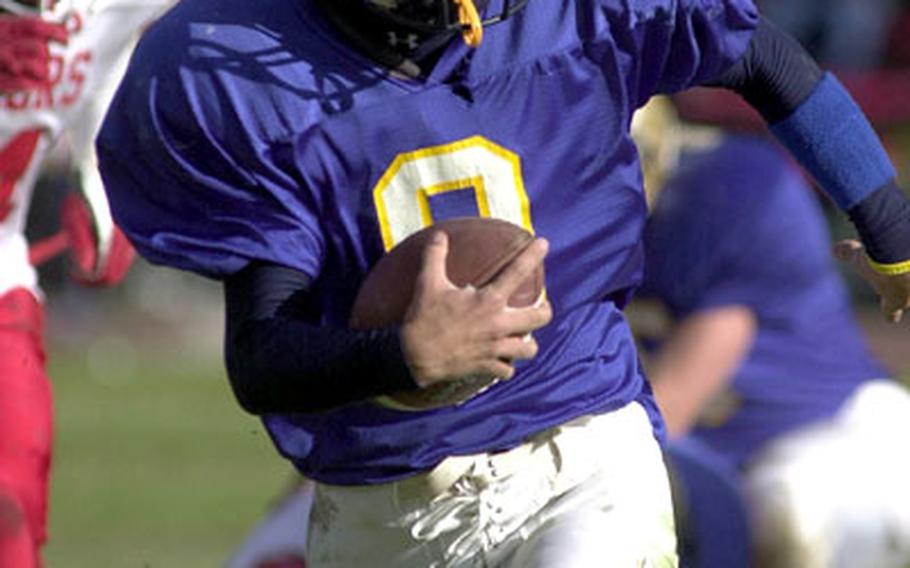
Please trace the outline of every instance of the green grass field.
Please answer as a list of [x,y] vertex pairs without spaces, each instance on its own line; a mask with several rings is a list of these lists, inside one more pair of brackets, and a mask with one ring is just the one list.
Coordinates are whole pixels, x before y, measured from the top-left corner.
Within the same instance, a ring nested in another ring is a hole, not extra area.
[[218,567],[281,488],[289,470],[277,453],[257,420],[243,413],[233,400],[215,351],[192,358],[166,353],[141,352],[120,369],[107,367],[103,380],[96,379],[88,351],[51,348],[50,364],[56,399],[56,441],[52,479],[50,539],[44,553],[48,568],[151,567]]

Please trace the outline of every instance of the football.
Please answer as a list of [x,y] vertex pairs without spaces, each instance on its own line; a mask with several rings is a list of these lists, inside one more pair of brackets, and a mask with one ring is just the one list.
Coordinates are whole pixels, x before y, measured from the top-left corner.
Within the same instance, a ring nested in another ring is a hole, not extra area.
[[[423,250],[434,231],[442,230],[448,235],[449,249],[446,261],[447,277],[457,286],[482,287],[493,279],[534,240],[534,236],[522,227],[507,221],[491,218],[465,217],[442,221],[413,234],[394,247],[375,264],[360,287],[351,311],[350,326],[355,329],[371,329],[400,323],[412,299],[415,283],[421,267]],[[466,401],[491,385],[496,379],[466,377],[460,380],[437,384],[420,390],[405,391],[375,398],[376,403],[404,410],[423,410],[456,404]],[[532,306],[542,297],[544,288],[544,271],[541,267],[509,297],[508,305],[516,308]]]

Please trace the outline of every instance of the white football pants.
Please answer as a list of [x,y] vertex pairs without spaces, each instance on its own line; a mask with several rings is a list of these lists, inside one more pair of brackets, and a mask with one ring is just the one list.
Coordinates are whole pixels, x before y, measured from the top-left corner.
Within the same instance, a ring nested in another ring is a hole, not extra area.
[[753,516],[758,552],[758,566],[772,568],[897,568],[910,565],[910,396],[904,388],[890,381],[875,381],[862,386],[832,419],[781,437],[761,453],[745,473],[745,488]]
[[636,402],[612,413],[580,419],[543,433],[525,444],[507,452],[448,458],[433,470],[401,481],[379,485],[346,487],[317,484],[308,538],[307,563],[313,567],[431,567],[454,566],[552,567],[675,567],[677,562],[672,506],[665,466],[645,410]]

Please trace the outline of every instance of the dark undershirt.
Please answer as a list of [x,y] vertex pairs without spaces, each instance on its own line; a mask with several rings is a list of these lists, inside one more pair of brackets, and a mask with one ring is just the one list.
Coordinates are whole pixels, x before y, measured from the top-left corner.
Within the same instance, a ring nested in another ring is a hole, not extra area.
[[312,412],[398,390],[416,388],[402,356],[396,329],[361,331],[317,325],[318,317],[312,307],[309,277],[299,271],[278,265],[253,263],[224,282],[226,310],[225,359],[229,377],[236,397],[244,409],[255,414],[278,412]]
[[[418,388],[409,372],[403,356],[397,329],[362,331],[320,325],[311,304],[310,291],[311,279],[302,273],[282,266],[254,263],[225,281],[226,321],[225,355],[229,379],[239,403],[250,413],[314,412],[398,390]],[[771,123],[786,117],[810,95],[822,76],[821,70],[799,44],[762,19],[745,55],[711,85],[735,90]]]
[[796,40],[781,31],[770,22],[761,18],[745,54],[718,78],[706,85],[726,88],[734,91],[759,112],[769,125],[788,117],[814,90],[823,76],[823,72],[818,65]]

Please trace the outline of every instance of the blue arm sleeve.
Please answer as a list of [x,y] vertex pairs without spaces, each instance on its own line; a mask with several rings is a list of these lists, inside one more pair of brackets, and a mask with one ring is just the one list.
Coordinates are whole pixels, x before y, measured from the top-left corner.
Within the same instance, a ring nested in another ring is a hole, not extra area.
[[826,74],[806,100],[788,117],[770,126],[772,132],[813,176],[841,210],[847,212],[867,250],[873,268],[887,275],[910,273],[910,201],[896,185],[896,172],[880,140],[865,116],[850,96],[832,74]]
[[772,132],[816,179],[841,210],[846,211],[880,188],[891,182],[896,174],[889,157],[869,122],[849,94],[832,74],[826,74],[806,100],[788,117],[770,126]]
[[226,318],[225,355],[229,378],[236,397],[243,408],[252,414],[314,412],[400,390],[417,388],[404,361],[396,328],[361,331],[317,325],[309,277],[299,271],[275,265],[256,263],[225,280]]
[[895,183],[896,173],[886,152],[865,115],[833,75],[825,74],[798,43],[766,21],[761,20],[744,56],[710,85],[725,87],[736,91],[766,119],[773,134],[815,178],[824,190],[849,217],[856,227],[874,267],[885,274],[899,274],[910,270],[910,201]]
[[743,57],[712,84],[736,91],[763,116],[778,139],[816,179],[822,187],[842,210],[846,211],[876,190],[893,180],[896,174],[888,156],[864,114],[833,75],[823,73],[808,53],[794,40],[765,20],[761,20]]

